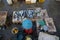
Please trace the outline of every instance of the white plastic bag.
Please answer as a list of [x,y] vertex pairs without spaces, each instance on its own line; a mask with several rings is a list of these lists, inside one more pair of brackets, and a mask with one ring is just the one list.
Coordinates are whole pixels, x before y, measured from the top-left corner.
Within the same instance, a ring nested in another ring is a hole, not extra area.
[[31,3],[36,3],[36,0],[31,0]]
[[10,6],[12,4],[12,0],[7,0],[7,2]]

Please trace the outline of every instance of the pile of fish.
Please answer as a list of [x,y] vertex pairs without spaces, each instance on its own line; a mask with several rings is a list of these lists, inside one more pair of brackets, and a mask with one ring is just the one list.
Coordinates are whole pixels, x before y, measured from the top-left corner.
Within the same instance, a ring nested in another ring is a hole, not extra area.
[[13,17],[12,22],[23,22],[21,21],[25,18],[34,19],[40,16],[39,13],[40,15],[40,9],[42,8],[37,8],[34,10],[35,9],[30,9],[18,11],[14,11],[13,13]]

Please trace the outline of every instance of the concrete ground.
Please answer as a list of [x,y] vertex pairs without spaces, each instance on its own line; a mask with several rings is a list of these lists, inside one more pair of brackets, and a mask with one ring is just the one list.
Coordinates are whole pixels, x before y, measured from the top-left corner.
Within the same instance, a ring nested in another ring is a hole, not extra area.
[[[60,2],[56,2],[56,0],[46,0],[45,3],[41,4],[39,3],[28,5],[23,2],[19,2],[20,3],[14,4],[14,5],[10,6],[7,4],[6,0],[2,0],[2,3],[0,3],[0,11],[8,11],[8,21],[10,21],[11,22],[12,12],[16,10],[27,9],[28,8],[40,7],[44,9],[47,9],[47,11],[50,17],[52,17],[54,19],[54,22],[56,26],[56,29],[57,29],[57,33],[55,33],[56,35],[60,36]],[[15,36],[15,35],[13,35],[10,33],[11,32],[10,30],[11,30],[11,26],[13,27],[13,25],[15,26],[17,26],[17,25],[12,24],[12,25],[8,25],[10,27],[10,29],[6,29],[6,31],[4,30],[4,31],[0,31],[1,33],[3,33],[3,34],[6,33],[5,37],[6,37],[6,35],[9,36],[9,39],[11,36]],[[7,40],[6,38],[5,40]],[[18,25],[18,26],[20,26]],[[8,31],[6,32],[6,31]],[[10,18],[9,18],[10,17]],[[10,35],[10,36],[9,35]]]

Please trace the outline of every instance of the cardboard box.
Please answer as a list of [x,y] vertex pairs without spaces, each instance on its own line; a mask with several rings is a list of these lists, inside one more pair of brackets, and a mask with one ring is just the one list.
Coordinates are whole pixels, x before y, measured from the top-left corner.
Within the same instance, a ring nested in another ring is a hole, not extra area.
[[31,0],[25,0],[26,4],[31,4]]
[[46,25],[47,25],[49,29],[48,32],[56,32],[56,27],[55,26],[52,18],[45,18]]
[[7,11],[0,11],[0,25],[4,25],[6,21],[7,15]]

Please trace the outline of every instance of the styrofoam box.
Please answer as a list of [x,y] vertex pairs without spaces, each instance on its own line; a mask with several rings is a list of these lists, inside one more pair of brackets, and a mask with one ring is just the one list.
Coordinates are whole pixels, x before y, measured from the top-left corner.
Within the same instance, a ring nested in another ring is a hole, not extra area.
[[39,35],[38,40],[59,40],[59,37],[58,37],[54,35],[50,35],[46,33],[40,32]]

